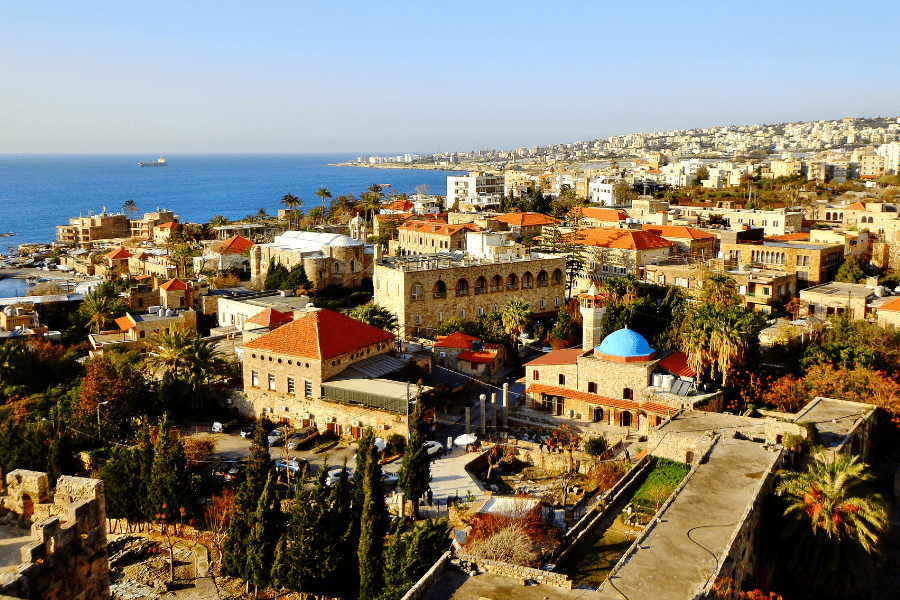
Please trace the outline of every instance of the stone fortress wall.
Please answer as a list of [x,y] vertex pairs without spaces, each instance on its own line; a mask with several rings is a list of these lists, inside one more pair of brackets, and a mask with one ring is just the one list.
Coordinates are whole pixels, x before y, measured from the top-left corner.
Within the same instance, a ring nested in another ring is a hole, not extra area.
[[18,515],[20,523],[31,523],[32,541],[21,548],[22,562],[13,571],[0,574],[0,595],[27,600],[106,600],[110,599],[104,488],[102,481],[82,477],[63,476],[58,479],[54,499],[50,503],[48,482],[46,473],[16,469],[6,476],[7,494],[0,497],[0,508]]

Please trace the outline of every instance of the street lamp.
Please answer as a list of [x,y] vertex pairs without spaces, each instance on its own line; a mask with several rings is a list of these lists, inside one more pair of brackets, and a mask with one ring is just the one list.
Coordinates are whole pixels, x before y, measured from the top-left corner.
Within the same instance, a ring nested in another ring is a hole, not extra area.
[[105,401],[98,403],[96,411],[97,411],[97,430],[98,442],[100,439],[100,406],[109,404],[109,401]]

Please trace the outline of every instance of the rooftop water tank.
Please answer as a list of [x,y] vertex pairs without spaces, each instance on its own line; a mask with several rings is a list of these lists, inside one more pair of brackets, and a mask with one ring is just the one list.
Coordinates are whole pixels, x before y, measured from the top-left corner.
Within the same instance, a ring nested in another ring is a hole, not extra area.
[[885,293],[885,289],[884,286],[878,285],[879,286],[875,286],[874,291],[876,297],[883,297]]
[[166,309],[165,314],[166,317],[170,317],[174,315],[174,312],[170,309]]
[[162,317],[166,316],[165,315],[165,309],[160,308],[157,313],[157,316]]
[[665,374],[662,378],[662,389],[665,391],[670,391],[674,384],[675,380],[675,376],[670,374]]

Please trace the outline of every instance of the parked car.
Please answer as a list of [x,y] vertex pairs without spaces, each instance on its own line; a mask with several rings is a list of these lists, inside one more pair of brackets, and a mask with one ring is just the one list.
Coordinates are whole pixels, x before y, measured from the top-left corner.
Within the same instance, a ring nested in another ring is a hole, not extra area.
[[383,482],[385,488],[396,486],[398,483],[398,477],[396,473],[382,472]]
[[281,429],[275,429],[270,431],[268,435],[268,443],[269,447],[274,446],[283,441],[283,437]]
[[308,426],[299,430],[290,436],[287,441],[287,448],[290,450],[294,450],[303,447],[313,440],[318,436],[318,432],[316,428],[312,426]]
[[[333,486],[340,480],[341,474],[343,467],[336,467],[328,471],[326,477],[326,484],[329,486]],[[352,470],[348,468],[347,473],[348,480],[352,478],[353,474]]]
[[245,427],[240,430],[240,437],[245,438],[252,437],[253,433],[256,427],[255,423]]
[[424,445],[426,449],[426,451],[429,456],[433,455],[442,451],[443,447],[440,442],[432,441],[426,441]]
[[219,478],[226,478],[227,473],[238,463],[234,460],[229,460],[227,461],[223,461],[214,466],[211,472],[211,476]]
[[276,470],[287,470],[293,473],[300,473],[304,468],[308,467],[308,461],[303,458],[295,458],[288,461],[284,459],[277,460],[275,463]]
[[246,469],[245,465],[240,463],[236,463],[225,475],[225,479],[228,481],[240,481],[244,477]]

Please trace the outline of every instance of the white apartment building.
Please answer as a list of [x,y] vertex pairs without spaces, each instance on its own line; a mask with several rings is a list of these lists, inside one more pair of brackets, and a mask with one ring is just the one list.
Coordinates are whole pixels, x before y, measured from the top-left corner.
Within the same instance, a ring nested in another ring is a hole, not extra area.
[[892,143],[882,144],[876,149],[876,153],[884,158],[884,171],[888,174],[900,174],[900,143],[896,142],[890,142]]
[[769,236],[800,232],[802,230],[803,212],[788,212],[781,210],[764,211],[760,210],[726,210],[721,211],[729,226],[738,225],[745,225],[764,229],[764,235]]
[[470,173],[466,176],[447,176],[447,206],[452,207],[455,202],[466,203],[479,206],[487,204],[493,204],[492,199],[499,205],[499,199],[504,193],[504,176],[484,172]]
[[613,191],[615,186],[622,179],[613,177],[602,177],[591,178],[588,184],[588,198],[590,202],[604,206],[610,206],[614,204],[614,195]]

